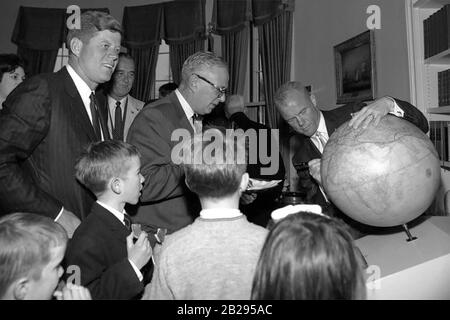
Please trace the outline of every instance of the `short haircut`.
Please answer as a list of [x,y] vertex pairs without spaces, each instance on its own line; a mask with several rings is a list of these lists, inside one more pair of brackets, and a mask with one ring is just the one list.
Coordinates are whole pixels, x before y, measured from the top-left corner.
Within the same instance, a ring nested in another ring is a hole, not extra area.
[[21,68],[25,69],[25,64],[24,60],[19,57],[18,55],[14,54],[0,54],[0,83],[2,79],[4,73],[10,73],[17,69],[19,67],[23,67]]
[[192,74],[204,70],[208,70],[214,67],[216,67],[228,69],[226,62],[221,58],[217,56],[213,53],[208,51],[200,51],[193,54],[187,58],[183,64],[182,69],[182,82],[187,81]]
[[366,294],[361,261],[354,248],[353,239],[342,222],[336,219],[307,212],[302,212],[290,215],[276,223],[269,233],[262,250],[257,266],[253,282],[252,293],[252,299],[258,300],[265,299],[295,300],[312,299],[316,300],[339,299],[364,299]]
[[159,90],[159,96],[160,98],[166,96],[178,88],[178,86],[176,83],[170,82],[159,87],[158,92]]
[[97,142],[90,144],[85,152],[80,157],[75,166],[75,177],[96,195],[101,194],[107,190],[109,181],[115,177],[121,177],[129,170],[130,166],[129,160],[133,157],[140,157],[140,153],[135,146],[119,140],[108,140]]
[[69,30],[67,34],[66,41],[66,45],[70,52],[71,50],[70,42],[74,38],[78,38],[84,43],[88,43],[91,38],[98,32],[105,30],[108,30],[112,32],[118,32],[122,35],[122,29],[121,25],[115,18],[108,14],[104,12],[96,11],[87,11],[82,13],[80,17],[80,29],[74,28]]
[[303,98],[310,98],[310,93],[306,87],[300,82],[296,81],[290,81],[286,83],[285,83],[280,87],[279,87],[275,93],[274,98],[274,103],[278,109],[283,108],[287,103],[289,101],[290,95],[293,91],[296,91],[301,94]]
[[245,146],[243,141],[225,135],[218,129],[212,128],[207,131],[213,134],[219,140],[213,141],[215,145],[220,146],[222,153],[217,153],[211,148],[209,139],[204,139],[202,135],[195,135],[193,139],[187,143],[190,147],[191,152],[188,157],[184,158],[183,166],[185,171],[185,177],[188,187],[201,198],[224,198],[233,194],[239,189],[242,177],[246,171],[245,154]]
[[66,232],[62,226],[48,217],[30,213],[14,213],[0,218],[0,298],[4,296],[6,292],[13,282],[22,277],[30,276],[36,281],[40,279],[43,269],[50,261],[52,257],[51,249],[61,246],[66,246],[68,238]]

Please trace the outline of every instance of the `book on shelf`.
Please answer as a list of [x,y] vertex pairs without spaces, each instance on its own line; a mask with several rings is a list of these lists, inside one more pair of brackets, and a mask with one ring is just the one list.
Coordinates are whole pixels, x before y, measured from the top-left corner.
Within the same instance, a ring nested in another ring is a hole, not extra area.
[[447,4],[424,20],[423,21],[424,43],[424,55],[425,59],[440,53],[450,48],[450,4]]
[[437,73],[438,79],[438,105],[439,107],[444,106],[449,106],[450,104],[450,69],[449,69]]

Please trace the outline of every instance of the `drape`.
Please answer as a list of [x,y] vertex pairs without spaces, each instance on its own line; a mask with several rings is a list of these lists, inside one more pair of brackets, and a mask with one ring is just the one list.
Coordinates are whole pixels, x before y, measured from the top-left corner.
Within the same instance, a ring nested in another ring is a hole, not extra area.
[[292,47],[292,30],[293,24],[292,11],[284,11],[284,12],[258,27],[260,51],[262,62],[262,67],[266,105],[266,113],[269,124],[271,128],[278,128],[280,131],[280,151],[284,159],[289,159],[289,138],[288,126],[282,118],[273,103],[274,92],[284,83],[290,80],[291,55]]
[[184,62],[189,56],[198,51],[204,50],[205,44],[204,40],[193,40],[186,43],[174,44],[169,45],[169,56],[172,73],[173,83],[179,84],[181,80],[181,74],[182,66]]
[[155,80],[156,63],[158,58],[159,46],[161,42],[161,26],[163,14],[163,3],[150,5],[129,7],[124,8],[123,22],[124,36],[123,45],[128,48],[130,55],[134,58],[136,71],[134,85],[132,89],[131,94],[138,99],[146,102],[151,99],[151,90],[154,84]]
[[169,46],[169,54],[170,64],[172,72],[173,82],[179,84],[181,80],[181,73],[182,65],[187,57],[200,50],[204,50],[206,37],[205,26],[205,0],[186,0],[182,1],[164,2],[164,18],[163,37],[165,41]]
[[224,60],[228,63],[229,71],[229,92],[232,94],[244,95],[245,81],[247,67],[249,39],[249,31],[247,26],[243,29],[232,33],[228,33],[222,36],[222,51]]
[[18,46],[17,54],[21,56],[26,62],[26,70],[27,76],[32,76],[41,73],[53,71],[58,51],[64,40],[65,13],[65,9],[42,8],[26,7],[20,6],[17,18],[11,41]]
[[216,0],[213,7],[212,24],[212,32],[222,36],[222,54],[223,58],[228,64],[230,77],[229,84],[229,93],[244,95],[245,81],[247,67],[249,39],[249,29],[251,17],[251,2],[248,0]]

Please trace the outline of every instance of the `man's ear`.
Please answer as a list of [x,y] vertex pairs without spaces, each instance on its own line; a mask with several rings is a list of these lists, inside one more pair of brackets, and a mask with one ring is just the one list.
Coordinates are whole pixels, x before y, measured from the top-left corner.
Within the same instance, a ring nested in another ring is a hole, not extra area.
[[249,177],[248,173],[244,173],[241,179],[240,188],[240,192],[244,192],[247,189],[249,181]]
[[120,179],[118,178],[113,178],[112,180],[111,178],[110,186],[112,191],[117,194],[121,194],[122,190],[122,184]]
[[75,37],[71,39],[70,44],[70,50],[75,56],[79,57],[81,51],[83,46],[81,39]]
[[30,282],[28,278],[21,278],[17,280],[11,285],[13,286],[12,291],[15,300],[25,300],[27,296],[30,286]]

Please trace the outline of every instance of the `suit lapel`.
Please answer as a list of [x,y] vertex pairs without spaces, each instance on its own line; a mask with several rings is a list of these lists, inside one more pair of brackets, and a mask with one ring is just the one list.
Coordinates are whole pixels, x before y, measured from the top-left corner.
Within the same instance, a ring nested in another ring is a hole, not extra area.
[[75,85],[66,68],[65,67],[59,72],[64,82],[64,88],[68,95],[69,99],[69,107],[71,111],[71,114],[75,117],[74,122],[80,125],[82,132],[86,133],[90,140],[94,141],[98,140],[96,136],[92,125],[83,102]]
[[124,137],[127,137],[128,131],[134,119],[138,113],[139,113],[143,106],[143,104],[141,105],[139,104],[139,100],[134,99],[132,96],[128,95],[128,105],[127,112],[124,125]]
[[102,221],[102,226],[111,230],[111,233],[119,240],[126,243],[126,238],[129,234],[128,229],[120,222],[118,218],[102,206],[95,202],[92,207],[91,211]]
[[191,134],[194,134],[194,130],[192,126],[191,127],[190,119],[187,119],[187,117],[176,95],[175,91],[169,95],[169,98],[174,109],[174,114],[175,112],[177,122],[176,125],[177,127],[181,127],[186,129],[190,131]]

